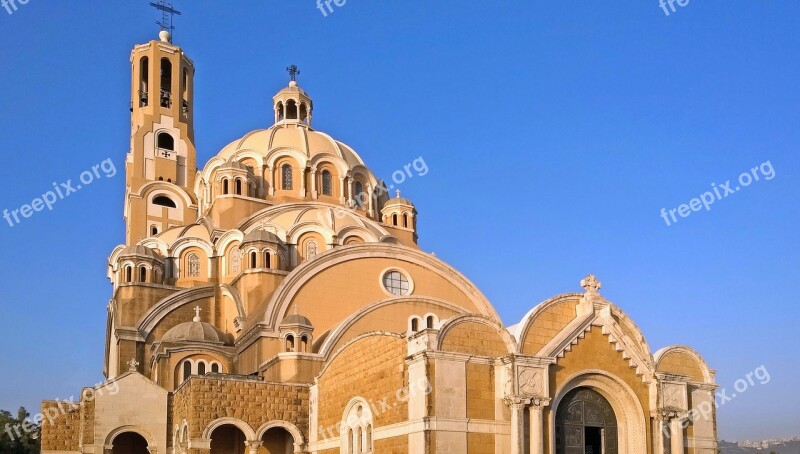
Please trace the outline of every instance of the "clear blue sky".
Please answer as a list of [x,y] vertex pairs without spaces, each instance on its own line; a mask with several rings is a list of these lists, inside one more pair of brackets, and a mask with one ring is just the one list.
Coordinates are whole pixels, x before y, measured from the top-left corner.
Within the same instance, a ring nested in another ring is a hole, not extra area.
[[[484,1],[386,2],[351,0],[324,18],[312,0],[285,1],[180,2],[175,39],[196,62],[196,141],[200,164],[247,131],[271,125],[271,96],[286,83],[285,67],[293,62],[301,68],[300,84],[315,98],[315,126],[354,146],[377,174],[388,180],[394,170],[422,155],[431,172],[403,183],[402,190],[419,207],[420,244],[469,276],[490,299],[508,325],[516,323],[532,306],[557,293],[579,290],[579,279],[592,271],[604,282],[603,294],[626,310],[642,328],[653,351],[674,342],[693,345],[718,372],[718,382],[725,388],[763,363],[772,381],[751,388],[719,409],[719,436],[727,440],[798,435],[798,269],[798,221],[800,122],[800,4],[794,0],[754,1],[693,0],[667,17],[656,1]],[[99,180],[12,228],[0,218],[2,295],[0,305],[0,408],[35,407],[42,398],[66,398],[101,379],[106,310],[111,288],[105,276],[106,255],[123,240],[124,157],[129,145],[129,53],[133,45],[156,37],[155,14],[145,1],[62,2],[31,0],[11,15],[0,9],[0,209],[14,209],[109,157],[117,165],[118,176]],[[659,215],[767,160],[773,165],[775,179],[760,181],[668,227]]]

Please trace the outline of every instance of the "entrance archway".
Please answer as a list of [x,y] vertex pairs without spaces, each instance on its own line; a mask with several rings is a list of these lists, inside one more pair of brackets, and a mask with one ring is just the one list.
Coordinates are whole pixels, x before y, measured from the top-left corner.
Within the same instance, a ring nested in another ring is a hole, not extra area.
[[112,454],[149,454],[147,440],[140,434],[133,432],[125,432],[116,436],[113,440]]
[[211,432],[211,445],[210,454],[245,454],[246,446],[245,442],[247,439],[243,431],[233,424],[225,424],[218,427]]
[[556,414],[556,454],[618,454],[618,442],[617,417],[611,405],[602,395],[590,388],[584,387],[578,387],[566,394],[560,402]]
[[262,437],[262,447],[266,454],[293,454],[295,441],[289,431],[281,427],[274,427],[267,430]]

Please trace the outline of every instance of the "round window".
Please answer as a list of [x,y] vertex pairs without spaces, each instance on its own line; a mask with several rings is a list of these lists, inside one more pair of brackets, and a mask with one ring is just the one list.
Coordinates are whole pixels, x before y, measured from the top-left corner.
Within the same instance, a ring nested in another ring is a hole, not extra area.
[[394,295],[400,296],[407,295],[410,289],[410,284],[408,278],[399,271],[390,271],[385,273],[383,279],[383,285],[388,292]]

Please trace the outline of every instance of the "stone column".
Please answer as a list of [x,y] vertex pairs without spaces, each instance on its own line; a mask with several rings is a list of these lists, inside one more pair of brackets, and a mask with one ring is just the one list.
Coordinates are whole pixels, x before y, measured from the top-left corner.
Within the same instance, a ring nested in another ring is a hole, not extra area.
[[304,167],[300,167],[299,169],[300,183],[300,194],[299,192],[300,197],[305,198],[306,196],[306,168]]
[[530,407],[528,407],[530,423],[530,454],[544,454],[544,430],[545,432],[543,413],[544,407],[549,404],[549,400],[533,400]]
[[262,446],[263,442],[259,440],[255,441],[245,441],[245,444],[247,448],[248,454],[258,454],[259,448]]
[[311,196],[314,200],[318,198],[317,183],[317,167],[313,166],[315,167],[311,167]]
[[523,412],[526,405],[526,400],[519,397],[511,396],[505,398],[506,404],[511,408],[511,447],[510,454],[524,454],[524,417]]
[[274,195],[274,181],[275,179],[273,173],[273,168],[269,166],[266,166],[265,179],[268,186],[267,191],[267,195],[271,196]]
[[682,422],[680,417],[673,417],[670,421],[670,432],[671,450],[671,454],[684,454],[684,436],[683,431]]

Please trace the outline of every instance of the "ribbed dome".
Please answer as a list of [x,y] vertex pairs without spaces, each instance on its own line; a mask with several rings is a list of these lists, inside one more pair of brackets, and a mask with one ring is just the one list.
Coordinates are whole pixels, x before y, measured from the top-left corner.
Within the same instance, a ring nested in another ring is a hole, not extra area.
[[253,150],[265,153],[278,148],[285,148],[298,150],[309,158],[322,154],[334,155],[340,157],[351,167],[358,165],[365,165],[360,156],[350,147],[326,134],[312,129],[306,125],[291,123],[279,123],[267,129],[252,131],[241,138],[232,142],[222,149],[218,156],[226,160],[230,159],[235,153],[241,150]]
[[400,196],[400,192],[398,189],[396,197],[389,200],[384,204],[384,207],[388,207],[398,205],[405,205],[409,206],[414,207],[414,204],[409,200]]
[[140,245],[134,245],[126,248],[120,253],[120,257],[133,256],[143,256],[152,258],[156,259],[160,259],[160,257],[153,249]]
[[244,237],[243,244],[254,242],[261,242],[278,243],[282,243],[279,237],[273,233],[262,229],[258,229],[248,233]]
[[197,343],[224,344],[231,345],[230,336],[213,326],[207,323],[196,321],[192,321],[179,324],[166,332],[162,338],[162,342],[183,343],[188,342]]
[[283,319],[280,325],[302,325],[306,326],[313,327],[310,320],[304,316],[297,314],[293,314]]
[[246,166],[243,164],[237,161],[229,161],[219,166],[219,169],[227,169],[229,168],[243,170],[247,170]]

